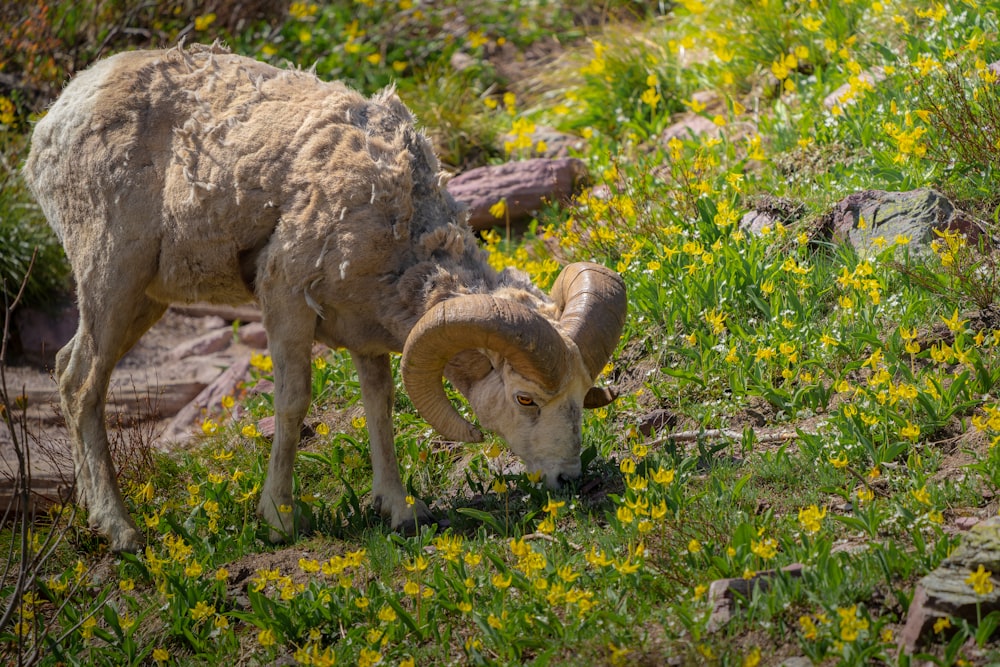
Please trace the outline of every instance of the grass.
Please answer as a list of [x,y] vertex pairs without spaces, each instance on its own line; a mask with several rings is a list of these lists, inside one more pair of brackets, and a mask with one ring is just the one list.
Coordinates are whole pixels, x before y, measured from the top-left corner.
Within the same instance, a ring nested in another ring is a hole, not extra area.
[[[334,352],[315,360],[311,437],[298,457],[295,512],[309,518],[315,530],[284,550],[270,546],[253,514],[269,447],[254,425],[271,411],[269,397],[235,398],[206,424],[202,446],[131,473],[123,487],[150,545],[142,555],[111,558],[78,518],[8,627],[0,629],[0,650],[23,657],[36,645],[44,664],[272,664],[664,664],[770,665],[800,654],[818,664],[908,664],[895,647],[916,583],[956,546],[955,518],[995,514],[1000,478],[999,332],[972,311],[991,305],[998,286],[993,252],[945,232],[922,254],[915,239],[879,239],[865,253],[837,245],[816,232],[818,216],[845,195],[864,189],[941,188],[996,233],[997,87],[988,64],[1000,58],[996,7],[975,1],[794,3],[688,0],[668,9],[595,26],[596,10],[541,3],[450,3],[434,9],[402,0],[392,3],[293,4],[282,20],[225,33],[226,17],[180,15],[157,30],[201,40],[225,37],[235,50],[278,62],[286,58],[370,91],[394,79],[453,167],[536,154],[531,126],[549,125],[579,135],[595,186],[574,205],[544,210],[531,234],[513,244],[493,233],[483,241],[497,264],[518,265],[547,287],[562,260],[595,259],[622,272],[630,292],[629,322],[606,379],[627,390],[622,400],[584,417],[586,475],[577,487],[551,495],[521,472],[498,440],[461,448],[439,440],[397,392],[396,441],[405,482],[450,524],[407,539],[391,533],[365,504],[371,477],[368,442],[349,358]],[[987,664],[999,657],[988,626],[954,619],[921,650],[936,664]],[[771,575],[722,628],[710,628],[712,580],[754,576],[798,563],[802,573]],[[754,198],[765,193],[801,204],[800,214],[755,236],[738,225]],[[562,56],[527,82],[504,79],[502,61],[551,43],[560,40]],[[683,111],[710,119],[719,133],[662,141],[660,134]],[[642,436],[639,422],[656,409],[667,409],[676,422],[669,434]],[[456,73],[446,64],[457,51],[472,56],[474,67]],[[24,135],[24,119],[9,123],[8,134]],[[46,62],[43,52],[23,51],[36,64]],[[31,105],[13,100],[23,117]]]
[[52,294],[64,290],[69,269],[61,248],[17,173],[19,163],[26,154],[26,142],[23,136],[13,136],[7,142],[0,128],[0,144],[4,149],[0,158],[0,244],[4,249],[0,257],[0,295],[6,304],[13,300],[24,276],[29,275],[30,279],[26,285],[24,297],[28,302],[43,304],[52,299]]

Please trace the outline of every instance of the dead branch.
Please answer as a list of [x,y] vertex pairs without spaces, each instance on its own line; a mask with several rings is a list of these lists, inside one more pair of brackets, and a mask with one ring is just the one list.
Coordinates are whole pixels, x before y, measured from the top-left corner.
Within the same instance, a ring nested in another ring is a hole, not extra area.
[[[657,446],[671,441],[678,442],[689,442],[727,440],[741,440],[744,436],[745,431],[740,431],[733,429],[701,429],[677,432],[643,443],[647,446]],[[750,430],[754,437],[755,442],[765,444],[793,440],[800,437],[800,433],[796,431],[781,431],[770,433],[757,434],[754,430]],[[805,435],[816,435],[810,432]]]
[[[534,532],[522,536],[521,540],[528,541],[539,539],[558,544],[561,541],[546,533]],[[571,548],[576,551],[580,551],[584,548],[582,546],[569,541],[564,542]]]

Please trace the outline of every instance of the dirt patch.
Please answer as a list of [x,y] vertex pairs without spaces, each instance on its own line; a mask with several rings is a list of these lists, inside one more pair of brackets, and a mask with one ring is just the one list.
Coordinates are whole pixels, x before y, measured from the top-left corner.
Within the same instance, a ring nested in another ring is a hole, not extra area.
[[[226,325],[226,320],[214,315],[188,315],[170,309],[119,362],[112,376],[107,413],[112,451],[120,465],[128,461],[138,439],[148,444],[162,434],[170,418],[188,394],[197,394],[198,381],[216,371],[212,368],[198,369],[200,362],[196,361],[187,366],[169,365],[171,351],[180,344]],[[25,363],[12,363],[2,369],[9,395],[23,405],[24,428],[17,433],[18,441],[27,444],[32,477],[43,501],[55,501],[72,486],[73,475],[71,445],[59,404],[58,387],[52,366],[35,366]],[[5,428],[0,428],[0,488],[12,488],[17,465],[12,434]],[[176,390],[177,399],[170,398]]]
[[225,568],[230,572],[229,589],[232,594],[236,590],[240,594],[245,594],[251,579],[263,571],[279,572],[281,576],[290,577],[293,584],[307,584],[315,575],[305,573],[300,566],[300,560],[315,560],[321,563],[337,553],[331,545],[324,545],[322,550],[309,549],[306,545],[297,545],[271,552],[249,554],[228,564]]

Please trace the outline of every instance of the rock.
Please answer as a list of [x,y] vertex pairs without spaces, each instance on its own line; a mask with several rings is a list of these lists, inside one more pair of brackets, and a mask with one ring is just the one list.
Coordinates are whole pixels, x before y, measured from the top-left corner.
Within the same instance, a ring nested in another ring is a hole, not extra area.
[[[855,103],[857,96],[854,92],[854,87],[849,83],[845,83],[832,92],[824,99],[823,104],[826,109],[832,109],[836,106],[841,106]],[[882,81],[886,78],[884,71],[881,67],[877,67],[869,72],[863,72],[857,75],[858,80],[869,85],[873,85]]]
[[918,583],[915,588],[908,609],[906,623],[897,639],[902,653],[913,653],[924,637],[932,633],[934,622],[944,614],[935,613],[928,605],[928,595],[922,584]]
[[112,376],[108,392],[107,411],[109,415],[119,413],[137,421],[168,418],[178,413],[207,387],[219,373],[219,369],[204,358],[191,358],[146,369],[118,369]]
[[999,587],[984,595],[977,595],[966,579],[982,565],[989,572],[1000,575],[1000,517],[993,517],[971,528],[965,535],[961,544],[933,571],[918,582],[908,610],[906,623],[899,637],[900,649],[910,654],[927,638],[933,634],[933,625],[940,618],[948,617],[964,619],[974,623],[980,613],[984,617],[991,612],[1000,609],[1000,576],[993,577],[992,582]]
[[249,389],[248,393],[253,396],[258,396],[262,394],[269,393],[273,394],[275,389],[273,381],[261,378]]
[[261,310],[255,304],[251,303],[238,306],[233,306],[205,303],[194,303],[196,304],[177,305],[171,306],[171,310],[190,317],[201,317],[216,316],[221,318],[224,322],[231,323],[237,321],[245,323],[250,322],[260,322],[262,318]]
[[184,443],[199,432],[195,427],[196,421],[200,427],[200,420],[220,405],[221,399],[225,396],[234,394],[240,384],[247,379],[249,371],[249,357],[234,360],[223,372],[218,372],[214,380],[176,414],[159,440],[159,445],[166,450],[171,443]]
[[203,356],[224,350],[232,343],[233,333],[232,328],[227,328],[213,330],[195,338],[187,340],[173,348],[169,355],[171,359],[178,360],[193,356]]
[[877,249],[874,240],[880,237],[890,246],[899,235],[910,238],[909,247],[918,251],[929,249],[929,244],[935,237],[933,230],[954,229],[966,235],[971,242],[976,242],[984,233],[980,226],[969,216],[956,208],[945,196],[932,189],[920,189],[907,192],[891,192],[872,190],[852,194],[836,204],[824,222],[824,228],[837,240],[847,241],[861,254]]
[[275,432],[275,416],[271,415],[271,416],[264,417],[257,421],[256,425],[261,437],[268,439],[273,439]]
[[14,311],[12,321],[13,329],[20,344],[20,353],[25,361],[42,366],[53,365],[56,354],[75,334],[79,317],[79,313],[75,303],[66,302],[49,309],[30,307],[21,307]]
[[[544,150],[538,153],[538,157],[547,158],[568,158],[574,153],[581,153],[585,147],[585,141],[579,136],[563,132],[548,126],[537,126],[531,137],[536,148],[539,142],[544,142]],[[515,135],[507,134],[502,137],[504,142],[514,141]]]
[[954,520],[954,526],[960,530],[966,531],[978,524],[980,520],[976,517],[972,516],[962,516],[964,517],[959,517]]
[[453,178],[446,187],[455,199],[466,204],[470,213],[469,223],[475,230],[485,230],[505,223],[507,219],[498,219],[490,212],[490,208],[502,200],[506,200],[507,212],[511,224],[526,222],[548,202],[557,202],[571,198],[588,179],[584,161],[575,158],[547,159],[538,158],[473,169]]
[[[261,437],[272,441],[275,434],[275,418],[273,415],[259,419],[256,425]],[[301,427],[300,434],[300,440],[304,440],[310,438],[315,435],[315,429],[313,425],[304,421]]]
[[664,428],[670,428],[677,424],[677,415],[670,411],[665,409],[656,409],[643,417],[639,422],[637,428],[642,435],[649,437],[655,434]]
[[267,348],[267,333],[262,324],[258,322],[254,322],[238,327],[237,335],[240,343],[254,349],[263,349]]
[[722,128],[714,123],[711,119],[690,112],[681,115],[678,120],[665,129],[661,138],[664,144],[674,138],[681,140],[708,134],[711,138],[721,135]]
[[740,229],[757,236],[761,235],[765,229],[773,229],[776,223],[780,222],[779,219],[764,211],[751,210],[744,214],[740,221],[739,226]]
[[[223,374],[241,355],[249,360],[250,348],[266,346],[266,337],[257,308],[204,306],[185,309],[191,316],[172,308],[117,364],[110,379],[106,411],[111,441],[134,444],[133,437],[152,442],[153,446],[167,448],[171,440],[185,440],[199,431],[204,409],[217,417],[221,397],[235,388],[239,381]],[[73,483],[72,445],[62,416],[56,379],[47,370],[21,364],[7,367],[11,389],[27,401],[23,416],[30,424],[31,474],[35,508],[43,508]],[[13,485],[4,486],[4,480],[12,480],[18,464],[11,431],[0,427],[0,493]],[[56,318],[51,311],[38,312],[51,322],[61,323],[64,333],[51,346],[53,352],[74,334],[78,314],[70,303],[62,308],[66,316]],[[49,336],[30,333],[39,329],[24,328],[28,342],[51,341]],[[235,328],[239,335],[234,338],[234,328],[225,323],[231,319],[250,323]],[[220,347],[220,341],[226,345],[226,351],[198,354]],[[199,340],[191,344],[182,342],[197,336]],[[22,328],[34,321],[22,319]],[[16,337],[17,320],[11,322]],[[48,353],[48,343],[38,348]],[[0,502],[5,504],[9,496],[2,496]],[[246,376],[247,361],[241,362]],[[17,309],[23,316],[29,309]]]
[[457,72],[462,72],[480,65],[480,61],[465,52],[459,51],[455,51],[450,58],[450,66]]
[[582,153],[586,146],[585,142],[580,136],[563,132],[547,126],[538,126],[533,136],[536,142],[544,142],[545,149],[540,156],[547,158],[568,158],[574,153]]
[[206,384],[195,379],[178,379],[160,382],[142,383],[124,383],[112,387],[108,395],[107,408],[108,414],[119,413],[126,416],[130,419],[140,421],[168,418],[181,410],[205,388]]
[[765,194],[753,198],[750,202],[750,210],[744,215],[739,224],[740,229],[756,235],[761,234],[765,228],[772,228],[779,223],[786,226],[790,225],[801,219],[806,212],[806,207],[802,203],[786,198]]
[[[746,599],[753,595],[755,590],[765,591],[769,588],[771,579],[776,576],[777,571],[773,570],[760,571],[753,577],[748,579],[738,578],[725,579],[713,581],[710,585],[708,593],[708,600],[712,607],[712,612],[706,628],[709,632],[714,632],[722,628],[732,618],[737,596]],[[802,576],[804,566],[798,563],[794,563],[779,570],[788,576],[797,578]]]
[[813,667],[814,664],[812,660],[804,656],[795,656],[787,658],[780,663],[778,667]]
[[678,120],[664,130],[661,136],[661,140],[664,145],[672,139],[684,140],[694,137],[706,136],[710,138],[716,138],[724,136],[731,142],[737,142],[756,134],[756,126],[750,121],[735,121],[719,126],[713,120],[697,114],[688,112],[678,116]]
[[13,521],[25,515],[30,519],[46,513],[54,506],[62,504],[72,499],[73,493],[72,479],[67,480],[61,475],[31,473],[29,481],[26,508],[19,484],[14,484],[12,479],[7,478],[8,471],[4,471],[3,482],[0,486],[0,506],[6,521]]
[[723,125],[717,125],[712,118],[717,115],[726,116],[725,101],[714,91],[699,91],[692,95],[691,100],[702,108],[700,112],[687,111],[676,115],[672,124],[666,128],[660,136],[661,143],[665,146],[672,139],[683,140],[703,136],[714,138],[725,136],[730,142],[740,141],[757,133],[756,124],[746,120],[734,120]]

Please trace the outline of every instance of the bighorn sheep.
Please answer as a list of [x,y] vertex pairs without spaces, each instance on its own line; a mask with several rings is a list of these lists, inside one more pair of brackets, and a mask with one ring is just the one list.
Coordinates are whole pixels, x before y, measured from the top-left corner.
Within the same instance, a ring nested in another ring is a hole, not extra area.
[[551,487],[580,474],[581,408],[607,404],[614,394],[591,386],[616,347],[627,311],[624,283],[616,273],[593,263],[567,265],[548,297],[517,270],[493,271],[465,223],[465,213],[443,187],[436,156],[409,111],[390,88],[368,99],[339,83],[324,82],[309,72],[282,70],[211,45],[157,51],[124,52],[99,62],[75,77],[36,127],[23,173],[51,225],[62,239],[76,280],[80,319],[76,335],[58,354],[56,364],[62,406],[73,441],[78,501],[89,509],[89,524],[108,537],[114,550],[137,550],[143,541],[122,500],[108,448],[104,408],[110,373],[119,359],[176,302],[260,303],[274,363],[276,430],[258,511],[276,540],[291,533],[292,467],[301,425],[310,403],[311,346],[314,340],[350,351],[358,373],[372,449],[374,505],[400,530],[433,518],[424,503],[408,506],[393,448],[391,352],[402,351],[403,383],[417,410],[447,439],[478,442],[483,436],[453,407],[441,385],[444,376],[466,396],[484,428],[498,432],[531,471],[541,471]]

